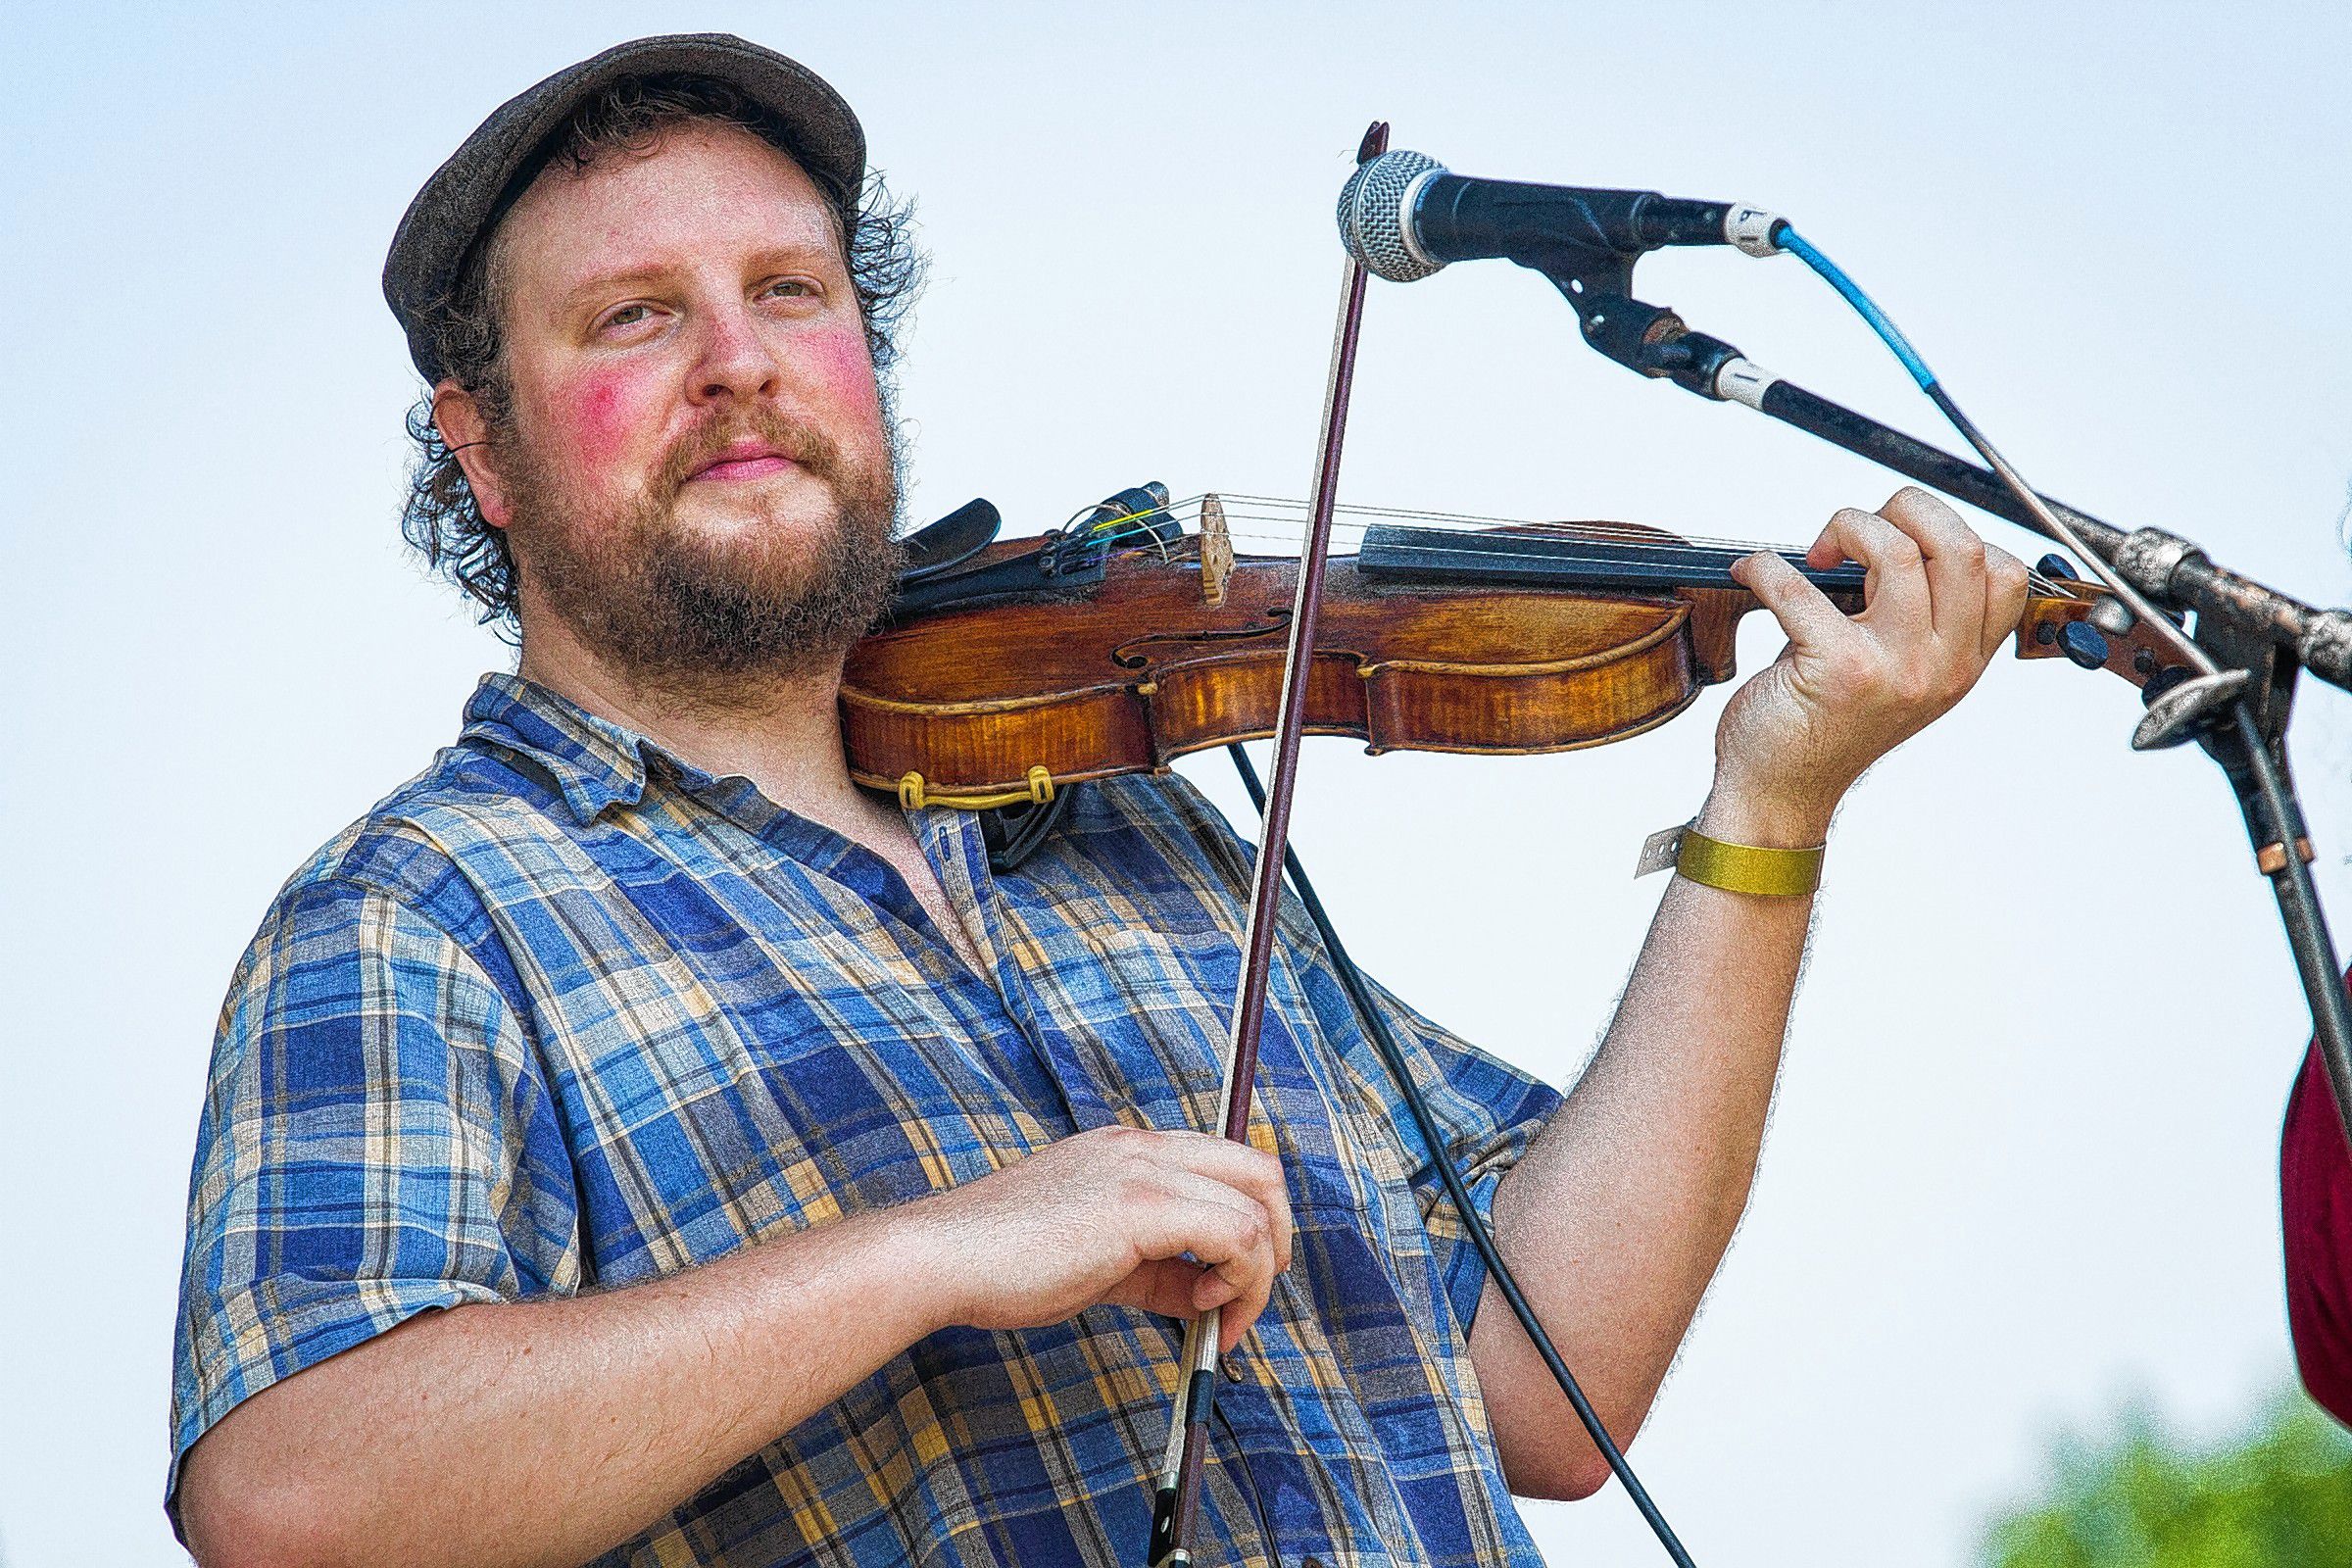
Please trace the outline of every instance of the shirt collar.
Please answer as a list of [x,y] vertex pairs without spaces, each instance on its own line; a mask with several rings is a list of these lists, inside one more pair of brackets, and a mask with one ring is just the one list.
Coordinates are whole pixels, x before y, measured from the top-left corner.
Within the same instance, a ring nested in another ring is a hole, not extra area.
[[594,714],[541,685],[514,673],[486,673],[465,710],[461,743],[477,743],[518,755],[547,772],[583,827],[613,805],[635,805],[642,799],[653,763],[658,760],[671,771],[694,778],[698,774],[646,737]]
[[[541,684],[514,673],[485,673],[465,709],[460,743],[495,749],[521,759],[551,780],[581,826],[591,825],[608,808],[639,804],[656,767],[680,791],[698,795],[756,833],[765,831],[778,817],[800,820],[767,801],[748,778],[717,778],[677,757],[647,736],[596,715]],[[909,813],[910,826],[936,865],[962,859],[986,866],[976,813],[941,808]],[[832,829],[815,829],[829,839],[846,844]]]

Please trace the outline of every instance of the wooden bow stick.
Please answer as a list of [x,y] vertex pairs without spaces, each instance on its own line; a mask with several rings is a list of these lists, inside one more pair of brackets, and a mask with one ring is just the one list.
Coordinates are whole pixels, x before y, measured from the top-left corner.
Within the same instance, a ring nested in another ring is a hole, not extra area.
[[[1247,1143],[1297,768],[1323,581],[1367,274],[1351,257],[1346,267],[1305,540],[1298,575],[1274,743],[1274,769],[1253,871],[1240,989],[1232,1019],[1220,1112],[1223,1137]],[[1207,1436],[1215,1395],[1222,1309],[1210,1308],[1190,1322],[1183,1347],[1184,1378],[1155,1502],[1147,1562],[1153,1568],[1190,1568],[1189,1542],[1197,1513]],[[1358,148],[1359,165],[1387,151],[1389,126],[1375,121]]]

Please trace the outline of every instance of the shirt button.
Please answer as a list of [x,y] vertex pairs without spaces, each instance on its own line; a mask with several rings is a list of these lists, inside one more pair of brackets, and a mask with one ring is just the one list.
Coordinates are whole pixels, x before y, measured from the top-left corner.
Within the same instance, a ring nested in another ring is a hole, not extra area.
[[[1228,1356],[1221,1359],[1221,1365],[1227,1381],[1237,1383],[1244,1381],[1245,1373],[1237,1357]],[[1309,1563],[1302,1568],[1319,1568],[1319,1565]]]

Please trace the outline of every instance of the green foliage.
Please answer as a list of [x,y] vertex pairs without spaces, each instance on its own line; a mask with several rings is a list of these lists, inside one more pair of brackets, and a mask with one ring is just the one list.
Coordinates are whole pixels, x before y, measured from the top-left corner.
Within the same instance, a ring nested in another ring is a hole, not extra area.
[[2298,1392],[2275,1399],[2251,1433],[2237,1443],[2208,1449],[2182,1445],[2142,1412],[2126,1417],[2120,1434],[2100,1446],[2069,1442],[2056,1454],[2049,1491],[2042,1499],[1994,1522],[1983,1546],[1985,1568],[2310,1568],[2314,1565],[2352,1564],[2352,1438]]

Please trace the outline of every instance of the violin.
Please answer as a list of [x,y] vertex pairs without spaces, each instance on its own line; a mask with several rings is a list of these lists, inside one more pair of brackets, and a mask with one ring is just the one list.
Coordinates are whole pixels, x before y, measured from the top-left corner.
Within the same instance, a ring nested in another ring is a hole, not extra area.
[[[1235,551],[1234,537],[1296,530],[1303,503],[1212,493],[1173,503],[1161,484],[1127,489],[1042,539],[998,541],[996,509],[978,501],[915,535],[893,617],[851,651],[839,697],[851,768],[860,783],[896,791],[905,805],[986,809],[1048,802],[1069,783],[1167,767],[1180,755],[1274,733],[1298,561]],[[1639,524],[1597,521],[1532,523],[1433,513],[1339,507],[1357,548],[1330,559],[1306,689],[1305,733],[1355,737],[1373,754],[1400,750],[1484,755],[1541,754],[1609,744],[1652,730],[1687,710],[1704,687],[1734,677],[1737,626],[1758,601],[1730,577],[1730,565],[1759,546],[1690,539]],[[2020,658],[2066,657],[2146,687],[2172,665],[2167,644],[2142,623],[2104,633],[2091,622],[2106,592],[2049,556],[2036,567],[2014,646]],[[1849,613],[1862,608],[1863,567],[1809,568],[1797,551],[1779,551]]]

